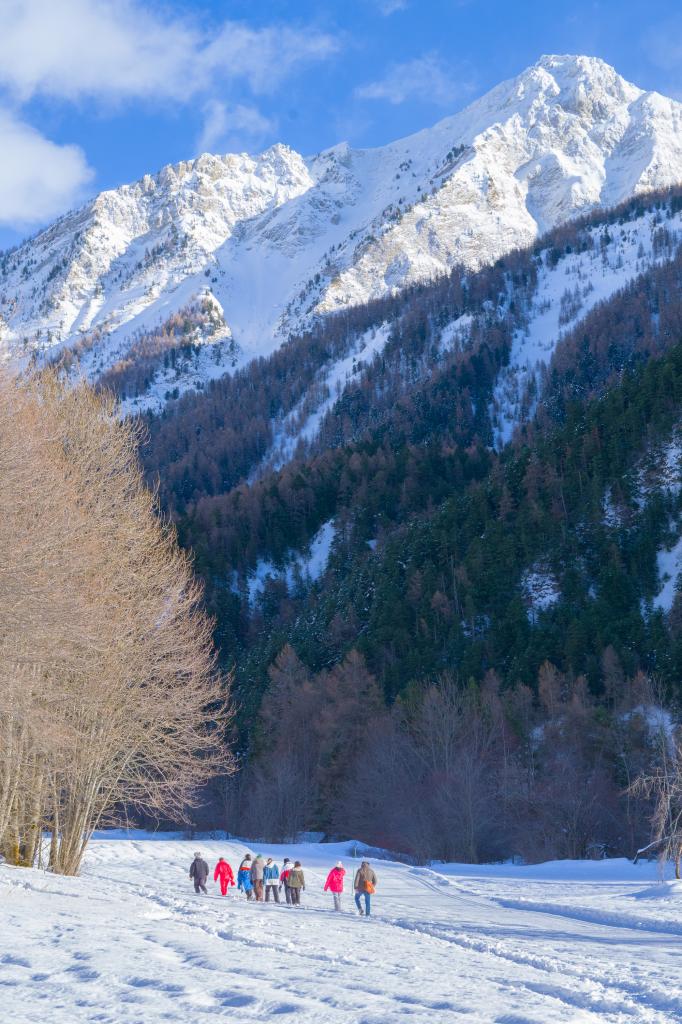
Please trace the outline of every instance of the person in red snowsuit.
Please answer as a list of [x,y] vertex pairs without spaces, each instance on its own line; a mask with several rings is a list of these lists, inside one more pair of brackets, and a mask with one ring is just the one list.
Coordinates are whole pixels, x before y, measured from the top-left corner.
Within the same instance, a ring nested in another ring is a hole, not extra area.
[[336,865],[329,873],[324,887],[324,891],[331,890],[333,897],[335,911],[341,911],[341,895],[343,890],[345,871],[340,860]]
[[222,896],[226,896],[229,885],[234,887],[235,883],[232,868],[228,862],[221,856],[216,865],[214,873],[214,881],[219,879]]

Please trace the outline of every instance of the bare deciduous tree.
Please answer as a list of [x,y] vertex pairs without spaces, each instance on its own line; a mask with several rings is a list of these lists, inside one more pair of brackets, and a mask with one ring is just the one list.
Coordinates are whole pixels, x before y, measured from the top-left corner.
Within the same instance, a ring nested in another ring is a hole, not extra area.
[[653,838],[650,848],[657,848],[661,862],[673,860],[676,880],[682,878],[682,745],[679,736],[670,735],[663,728],[660,732],[659,755],[655,765],[640,775],[633,783],[631,789],[634,794],[654,801],[654,811],[651,819]]
[[33,863],[43,828],[51,832],[50,864],[55,871],[77,873],[90,833],[121,805],[141,807],[170,817],[181,817],[193,794],[214,772],[232,769],[223,731],[230,715],[227,685],[216,670],[211,623],[203,612],[201,591],[169,525],[160,519],[155,498],[145,486],[137,459],[135,430],[118,419],[114,403],[83,386],[67,390],[50,374],[20,384],[8,377],[0,378],[0,611],[0,847],[13,863]]

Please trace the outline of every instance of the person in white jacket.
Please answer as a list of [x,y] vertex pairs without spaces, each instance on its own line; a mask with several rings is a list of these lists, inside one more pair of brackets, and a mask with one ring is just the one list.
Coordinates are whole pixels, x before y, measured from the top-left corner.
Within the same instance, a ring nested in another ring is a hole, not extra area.
[[273,860],[270,856],[266,861],[263,876],[265,891],[265,900],[267,903],[270,899],[271,894],[275,903],[279,903],[279,888],[280,874],[278,865]]

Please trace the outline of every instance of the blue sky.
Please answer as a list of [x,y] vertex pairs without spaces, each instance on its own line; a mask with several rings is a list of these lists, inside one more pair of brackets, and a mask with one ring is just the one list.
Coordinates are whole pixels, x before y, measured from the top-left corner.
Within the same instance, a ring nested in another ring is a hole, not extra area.
[[524,0],[348,0],[344,2],[257,0],[0,0],[0,246],[10,245],[91,194],[204,151],[258,150],[278,140],[308,154],[345,139],[357,146],[377,145],[424,127],[462,107],[502,79],[517,74],[544,53],[578,52],[602,57],[636,84],[682,98],[682,6],[669,0],[621,0],[617,2]]

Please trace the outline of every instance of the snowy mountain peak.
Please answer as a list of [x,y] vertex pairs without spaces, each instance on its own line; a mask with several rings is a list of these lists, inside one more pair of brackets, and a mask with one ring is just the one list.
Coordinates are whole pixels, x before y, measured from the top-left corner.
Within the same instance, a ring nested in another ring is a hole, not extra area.
[[[643,91],[622,78],[613,67],[599,58],[577,55],[545,55],[513,80],[519,86],[542,93],[547,97],[555,97],[564,109],[585,112],[584,100],[589,98],[599,101],[608,98],[615,102],[633,102]],[[603,106],[602,115],[607,111]]]
[[547,54],[541,56],[538,61],[519,76],[521,78],[540,71],[547,72],[554,80],[562,91],[576,81],[594,87],[599,86],[623,98],[632,99],[632,93],[638,94],[642,91],[622,78],[611,64],[598,57],[576,54]]
[[86,372],[99,373],[125,358],[136,340],[191,304],[208,299],[223,322],[216,336],[239,346],[242,361],[267,352],[318,317],[451,271],[456,265],[476,269],[561,222],[598,206],[611,206],[637,193],[682,182],[682,104],[629,84],[607,63],[595,57],[547,55],[515,78],[501,83],[466,109],[417,134],[377,149],[355,149],[343,142],[307,159],[282,143],[257,154],[202,155],[104,193],[0,259],[0,342],[8,353],[51,350],[78,342],[91,352]]
[[580,118],[587,124],[609,119],[616,107],[632,103],[644,94],[642,90],[622,78],[611,65],[598,58],[570,55],[546,55],[514,78],[504,81],[474,102],[462,113],[446,119],[444,124],[456,124],[464,114],[468,114],[475,131],[504,122],[510,113],[542,121],[552,107]]

